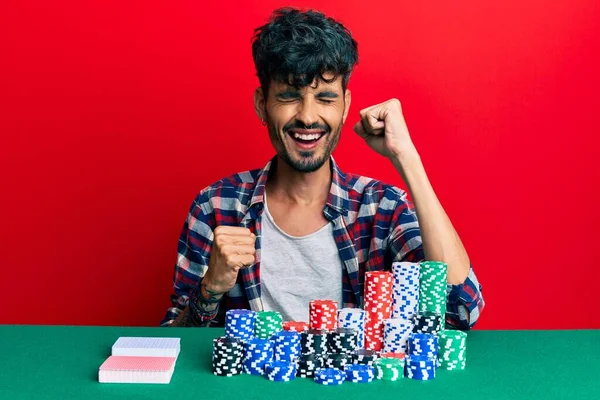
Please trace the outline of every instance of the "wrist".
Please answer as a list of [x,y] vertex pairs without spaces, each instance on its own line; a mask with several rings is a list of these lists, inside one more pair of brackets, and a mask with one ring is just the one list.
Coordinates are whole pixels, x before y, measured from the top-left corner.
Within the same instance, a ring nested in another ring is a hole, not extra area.
[[220,301],[224,294],[224,292],[217,292],[212,288],[208,285],[203,282],[202,283],[198,291],[200,296],[205,302],[210,303],[217,303]]
[[208,272],[207,272],[203,278],[200,286],[199,293],[202,296],[207,299],[214,298],[218,296],[219,298],[228,290],[222,290],[221,285],[216,284]]
[[415,147],[413,146],[411,149],[403,151],[397,154],[391,155],[390,159],[396,168],[407,169],[420,164],[421,162],[420,156]]

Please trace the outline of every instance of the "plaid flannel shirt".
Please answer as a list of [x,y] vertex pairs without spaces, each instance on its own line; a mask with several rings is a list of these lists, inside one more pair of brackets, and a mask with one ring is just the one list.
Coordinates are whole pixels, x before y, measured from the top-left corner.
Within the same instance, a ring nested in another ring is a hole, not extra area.
[[[370,178],[342,172],[331,157],[332,181],[329,196],[323,211],[325,216],[334,226],[335,239],[344,268],[343,275],[343,307],[362,307],[364,276],[365,271],[390,270],[392,262],[401,261],[418,262],[424,260],[424,253],[414,205],[407,198],[403,190]],[[265,187],[270,171],[278,165],[276,156],[262,169],[242,172],[223,179],[203,189],[193,201],[179,238],[178,251],[173,280],[174,292],[171,296],[172,305],[161,322],[161,326],[169,326],[187,306],[191,292],[197,290],[208,267],[213,237],[213,230],[220,225],[248,227],[256,236],[256,260],[254,265],[240,270],[236,285],[223,297],[216,311],[195,317],[207,325],[223,326],[225,310],[236,308],[249,308],[256,311],[262,310],[260,275],[261,245],[261,220]],[[472,268],[463,284],[447,286],[447,307],[446,322],[448,326],[460,329],[471,329],[485,305],[480,286]]]

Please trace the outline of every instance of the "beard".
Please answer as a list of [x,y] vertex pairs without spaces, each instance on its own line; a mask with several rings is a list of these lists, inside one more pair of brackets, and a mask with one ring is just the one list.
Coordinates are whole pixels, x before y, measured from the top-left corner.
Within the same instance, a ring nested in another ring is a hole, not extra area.
[[[280,143],[279,149],[276,148],[279,157],[289,166],[293,169],[299,172],[306,173],[314,172],[321,168],[331,156],[339,141],[340,137],[340,133],[343,125],[340,120],[340,124],[334,133],[329,128],[325,135],[321,140],[326,139],[328,140],[324,143],[325,149],[321,156],[316,157],[315,153],[318,149],[307,151],[300,151],[299,153],[300,159],[293,158],[281,139],[276,135],[277,139]],[[284,131],[284,135],[288,135],[287,131]]]

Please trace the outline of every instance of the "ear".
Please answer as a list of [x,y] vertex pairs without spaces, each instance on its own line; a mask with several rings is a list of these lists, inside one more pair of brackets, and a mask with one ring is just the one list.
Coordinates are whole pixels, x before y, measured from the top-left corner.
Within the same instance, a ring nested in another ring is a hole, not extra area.
[[345,102],[342,124],[343,123],[345,123],[347,116],[349,112],[351,101],[351,91],[348,89],[347,88],[344,96]]
[[261,87],[259,87],[255,90],[254,95],[254,103],[255,111],[257,115],[261,121],[265,121],[266,119],[266,99],[264,98],[263,91]]

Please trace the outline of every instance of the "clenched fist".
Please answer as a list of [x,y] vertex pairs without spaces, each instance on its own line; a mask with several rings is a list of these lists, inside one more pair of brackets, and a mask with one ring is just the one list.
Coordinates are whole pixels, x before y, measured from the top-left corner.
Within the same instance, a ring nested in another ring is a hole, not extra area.
[[203,287],[209,296],[220,295],[228,291],[236,284],[239,269],[254,265],[255,257],[255,243],[256,237],[249,229],[241,227],[219,226],[214,231],[214,237],[208,269],[203,279]]
[[400,101],[397,99],[391,99],[387,101],[364,109],[359,112],[361,119],[354,127],[355,132],[364,139],[367,144],[378,153],[392,160],[399,157],[410,156],[416,154],[416,150],[412,141],[404,117]]

